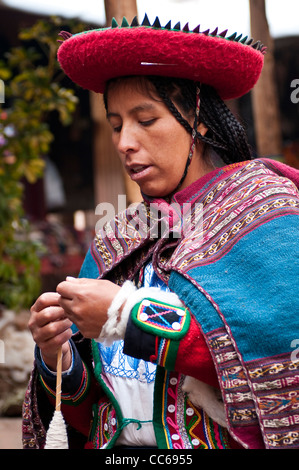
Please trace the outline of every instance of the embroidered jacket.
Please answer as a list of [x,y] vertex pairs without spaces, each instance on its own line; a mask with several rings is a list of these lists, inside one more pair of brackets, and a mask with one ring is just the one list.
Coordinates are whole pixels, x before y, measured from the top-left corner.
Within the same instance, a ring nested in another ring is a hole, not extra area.
[[[291,347],[299,333],[296,287],[298,276],[298,189],[298,172],[277,162],[261,159],[229,166],[216,170],[177,194],[171,203],[149,200],[119,215],[97,235],[87,255],[81,273],[81,277],[106,278],[121,284],[127,279],[138,281],[137,276],[150,258],[159,277],[180,297],[186,307],[183,315],[176,314],[168,330],[161,322],[162,310],[157,324],[144,304],[136,306],[130,320],[139,331],[157,338],[153,352],[149,359],[158,363],[155,386],[154,423],[158,446],[162,448],[178,448],[227,447],[227,436],[221,427],[210,422],[203,412],[189,404],[181,388],[184,375],[198,376],[196,330],[201,332],[208,347],[213,361],[226,410],[229,432],[244,448],[299,448],[298,411],[298,363]],[[93,342],[94,374],[103,395],[97,407],[92,437],[94,444],[112,445],[125,424],[118,407],[102,379],[98,351]],[[32,374],[24,405],[24,441],[28,437],[29,446],[42,446],[44,429],[37,424],[36,375]],[[96,429],[105,429],[105,433],[97,434]],[[107,426],[97,426],[104,419]],[[137,354],[135,349],[130,354]]]

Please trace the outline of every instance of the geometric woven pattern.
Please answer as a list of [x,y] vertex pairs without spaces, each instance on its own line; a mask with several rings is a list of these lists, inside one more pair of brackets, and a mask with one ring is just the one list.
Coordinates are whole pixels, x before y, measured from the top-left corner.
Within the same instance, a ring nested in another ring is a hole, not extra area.
[[145,299],[134,307],[132,313],[132,320],[138,327],[150,333],[167,338],[178,339],[185,335],[188,330],[190,322],[190,315],[187,309],[167,304],[163,302],[152,299]]

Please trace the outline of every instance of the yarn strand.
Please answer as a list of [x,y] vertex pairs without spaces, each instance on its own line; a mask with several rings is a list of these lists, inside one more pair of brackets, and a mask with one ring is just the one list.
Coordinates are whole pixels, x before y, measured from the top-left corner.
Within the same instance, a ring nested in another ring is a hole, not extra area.
[[60,347],[57,354],[57,367],[56,386],[56,403],[55,407],[56,411],[61,411],[61,392],[62,372],[62,347]]

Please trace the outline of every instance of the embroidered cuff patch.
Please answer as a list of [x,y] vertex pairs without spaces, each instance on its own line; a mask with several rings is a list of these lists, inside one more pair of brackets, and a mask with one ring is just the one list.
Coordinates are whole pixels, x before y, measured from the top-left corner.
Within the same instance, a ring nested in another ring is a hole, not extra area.
[[165,338],[176,339],[176,340],[182,338],[188,331],[190,323],[190,314],[187,309],[181,307],[177,307],[152,299],[148,298],[135,305],[132,311],[132,320],[138,327],[152,334]]

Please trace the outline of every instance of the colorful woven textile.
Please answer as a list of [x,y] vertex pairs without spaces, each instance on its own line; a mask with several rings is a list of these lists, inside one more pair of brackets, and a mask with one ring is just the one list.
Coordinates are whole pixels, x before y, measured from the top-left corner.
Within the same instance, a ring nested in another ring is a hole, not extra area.
[[[246,447],[287,448],[299,447],[298,402],[299,362],[294,360],[292,345],[299,335],[297,286],[299,270],[298,245],[299,198],[297,188],[299,180],[297,171],[271,160],[261,159],[228,166],[214,171],[176,195],[171,207],[163,201],[148,200],[131,210],[117,216],[95,239],[83,265],[81,275],[85,277],[104,277],[117,280],[120,284],[126,279],[133,279],[150,256],[156,271],[185,304],[200,323],[215,363],[232,435]],[[169,218],[168,229],[161,238],[152,237],[159,224]],[[184,220],[182,235],[182,219],[176,208],[185,205],[190,209],[188,223]],[[159,205],[159,212],[149,210],[153,205]]]
[[[247,448],[265,448],[290,449],[299,447],[299,425],[298,403],[299,363],[295,349],[299,336],[298,309],[298,285],[299,263],[298,258],[299,172],[277,162],[265,159],[261,159],[228,166],[216,170],[175,195],[172,202],[148,200],[120,214],[105,226],[102,232],[95,237],[81,270],[81,277],[109,279],[121,285],[126,279],[138,281],[142,269],[150,258],[156,273],[176,293],[200,325],[215,364],[229,425],[229,432],[239,444]],[[160,400],[155,408],[154,421],[161,423],[155,431],[161,448],[218,448],[227,446],[223,430],[195,408],[186,417],[186,421],[176,423],[165,414],[172,397],[176,397],[174,407],[183,406],[182,379],[158,365],[155,394]],[[44,431],[38,415],[36,395],[29,385],[24,406],[24,439],[29,447],[42,447]],[[105,401],[99,411],[100,419],[104,413],[116,423],[115,409]],[[102,444],[107,442],[108,436],[97,437]],[[192,443],[186,435],[186,430],[192,438]],[[175,392],[168,392],[172,386]]]

